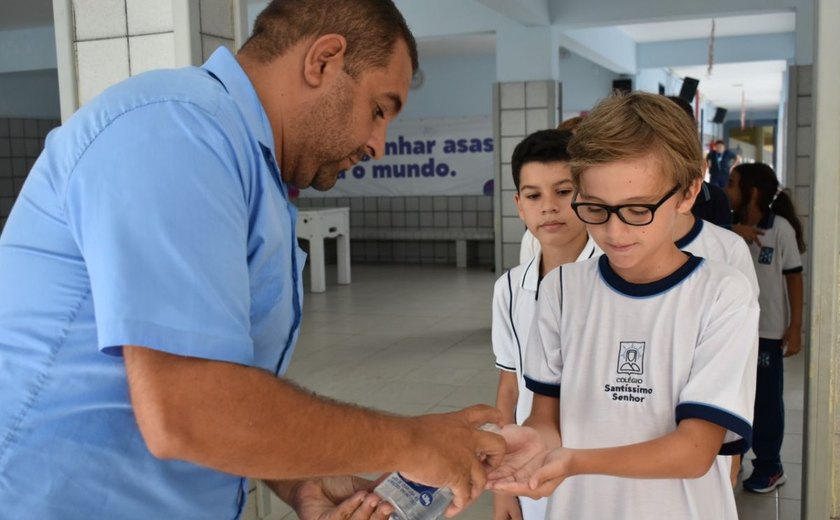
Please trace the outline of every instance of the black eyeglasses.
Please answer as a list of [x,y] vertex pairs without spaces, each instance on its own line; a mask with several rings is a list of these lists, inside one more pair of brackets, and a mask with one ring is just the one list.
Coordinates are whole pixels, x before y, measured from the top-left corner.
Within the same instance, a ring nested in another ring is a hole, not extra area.
[[598,225],[606,223],[614,212],[622,222],[632,226],[644,226],[649,224],[653,221],[655,211],[671,197],[679,191],[679,186],[676,186],[668,192],[656,204],[625,204],[613,206],[604,204],[596,203],[577,202],[578,191],[575,192],[571,205],[578,218],[585,223],[593,225]]

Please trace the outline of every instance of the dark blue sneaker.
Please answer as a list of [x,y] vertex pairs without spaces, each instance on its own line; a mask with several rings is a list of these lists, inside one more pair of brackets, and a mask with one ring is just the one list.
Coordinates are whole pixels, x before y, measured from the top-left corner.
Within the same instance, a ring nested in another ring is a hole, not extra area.
[[743,481],[742,485],[746,490],[757,493],[769,493],[786,482],[786,477],[783,470],[780,467],[775,473],[763,475],[754,470],[750,477]]

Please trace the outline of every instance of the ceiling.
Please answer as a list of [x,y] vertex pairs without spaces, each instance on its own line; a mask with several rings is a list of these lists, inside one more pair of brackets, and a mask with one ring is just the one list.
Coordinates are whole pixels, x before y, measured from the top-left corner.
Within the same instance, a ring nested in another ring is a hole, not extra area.
[[[706,65],[685,67],[675,64],[670,69],[678,78],[691,77],[700,80],[698,89],[705,100],[730,111],[741,112],[742,92],[747,110],[776,110],[780,103],[787,63],[783,60],[741,63],[714,64],[710,76]],[[696,19],[617,26],[639,44],[694,39],[709,39],[713,18]],[[741,16],[715,17],[715,38],[795,32],[795,12],[778,12]]]
[[645,43],[693,39],[704,39],[709,38],[713,19],[715,23],[715,37],[723,37],[795,32],[795,12],[780,12],[742,16],[735,16],[715,18],[706,18],[616,26],[638,43]]
[[52,0],[0,0],[0,30],[29,27],[51,25],[53,24],[53,19]]
[[707,76],[707,66],[681,67],[673,67],[672,72],[679,77],[689,76],[700,80],[698,88],[702,96],[716,105],[732,111],[740,112],[742,91],[747,108],[754,110],[774,110],[779,106],[783,84],[784,73],[788,65],[784,60],[721,64],[714,65],[711,76]]
[[[706,100],[730,110],[740,110],[742,86],[749,109],[773,109],[778,106],[781,98],[783,76],[786,66],[784,61],[761,62],[714,65],[711,76],[707,76],[705,66],[695,67],[672,66],[673,73],[679,77],[691,76],[701,80],[699,89]],[[708,39],[711,30],[712,18],[695,19],[625,25],[616,26],[639,44],[691,39]],[[716,37],[738,36],[795,32],[795,12],[778,12],[740,16],[719,17],[714,19]],[[486,32],[429,39],[421,39],[418,43],[420,54],[425,59],[460,57],[493,54],[495,50],[495,35],[491,32]],[[0,0],[0,30],[48,25],[52,25],[52,0]]]
[[421,59],[432,59],[484,55],[494,55],[496,38],[493,32],[478,33],[418,40],[418,53]]

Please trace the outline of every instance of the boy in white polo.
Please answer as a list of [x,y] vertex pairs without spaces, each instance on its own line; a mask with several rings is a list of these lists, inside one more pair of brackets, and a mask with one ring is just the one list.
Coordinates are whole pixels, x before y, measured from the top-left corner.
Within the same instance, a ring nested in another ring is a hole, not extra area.
[[[567,145],[571,135],[569,131],[543,130],[530,135],[517,145],[512,156],[512,175],[517,191],[515,199],[520,217],[539,245],[537,254],[501,276],[495,284],[493,305],[492,344],[500,374],[496,404],[507,424],[521,424],[529,416],[533,393],[526,388],[522,375],[523,353],[535,314],[539,280],[558,265],[591,258],[601,253],[571,208],[573,190]],[[527,520],[544,520],[546,499],[536,500],[497,494],[494,498],[494,520],[522,519]]]
[[490,475],[492,489],[528,496],[551,496],[546,518],[705,519],[735,520],[737,516],[727,460],[716,456],[744,452],[750,441],[757,347],[758,305],[749,280],[734,267],[679,251],[673,240],[678,214],[688,214],[701,185],[697,175],[703,162],[694,127],[671,100],[638,92],[606,99],[578,126],[570,144],[572,170],[578,191],[573,207],[604,254],[597,259],[566,265],[548,274],[541,283],[535,331],[530,335],[525,360],[525,383],[535,394],[527,428],[505,426],[508,454],[501,468]]

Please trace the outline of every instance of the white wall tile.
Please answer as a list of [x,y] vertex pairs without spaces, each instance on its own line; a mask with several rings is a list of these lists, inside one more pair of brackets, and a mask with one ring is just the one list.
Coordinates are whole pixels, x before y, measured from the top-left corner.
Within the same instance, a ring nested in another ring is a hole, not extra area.
[[514,197],[517,191],[513,190],[503,190],[501,194],[502,210],[502,216],[507,217],[514,217],[519,218],[518,208],[515,203]]
[[800,186],[810,186],[813,173],[813,159],[810,157],[796,157],[795,170],[794,174],[795,180],[795,185]]
[[810,211],[810,204],[811,200],[810,195],[810,187],[796,187],[794,190],[794,204],[799,215],[808,215]]
[[500,110],[500,131],[502,136],[524,136],[526,132],[525,111],[521,109],[514,109],[510,110]]
[[128,27],[129,35],[137,35],[153,33],[168,32],[173,31],[174,27],[172,7],[173,0],[125,0],[128,19]]
[[512,217],[502,217],[502,242],[520,242],[526,226],[518,216]]
[[233,21],[232,0],[200,0],[201,28],[202,33],[230,39],[234,39],[233,26]]
[[811,127],[800,127],[797,129],[796,144],[796,157],[808,156],[812,156],[814,151],[813,130]]
[[203,61],[206,61],[218,47],[225,46],[233,53],[234,51],[234,43],[233,39],[227,39],[219,38],[202,34],[201,36]]
[[502,164],[501,169],[502,189],[511,190],[515,190],[516,188],[512,175],[512,169],[510,164]]
[[500,108],[504,109],[525,108],[525,84],[521,82],[515,82],[511,83],[502,83],[500,86]]
[[506,243],[502,245],[502,268],[506,270],[519,265],[520,245],[517,243]]
[[801,96],[796,99],[797,105],[797,126],[812,126],[813,114],[812,96]]
[[801,96],[804,95],[812,95],[813,66],[809,65],[797,66],[797,94]]
[[549,119],[547,109],[528,109],[526,116],[526,125],[527,133],[530,134],[536,131],[550,128],[549,127]]
[[125,0],[73,0],[73,6],[76,40],[81,41],[93,39],[110,38],[127,35],[126,22],[126,7]]
[[529,108],[548,107],[549,103],[548,94],[548,85],[547,81],[531,81],[526,84],[526,106]]
[[502,137],[501,140],[500,156],[501,162],[506,163],[510,163],[513,152],[517,144],[521,141],[521,137]]
[[174,33],[170,33],[156,34],[129,37],[130,71],[131,75],[136,75],[153,69],[170,68],[175,68]]
[[129,77],[128,52],[127,37],[81,42],[76,43],[78,67],[79,101],[82,106],[108,87]]

